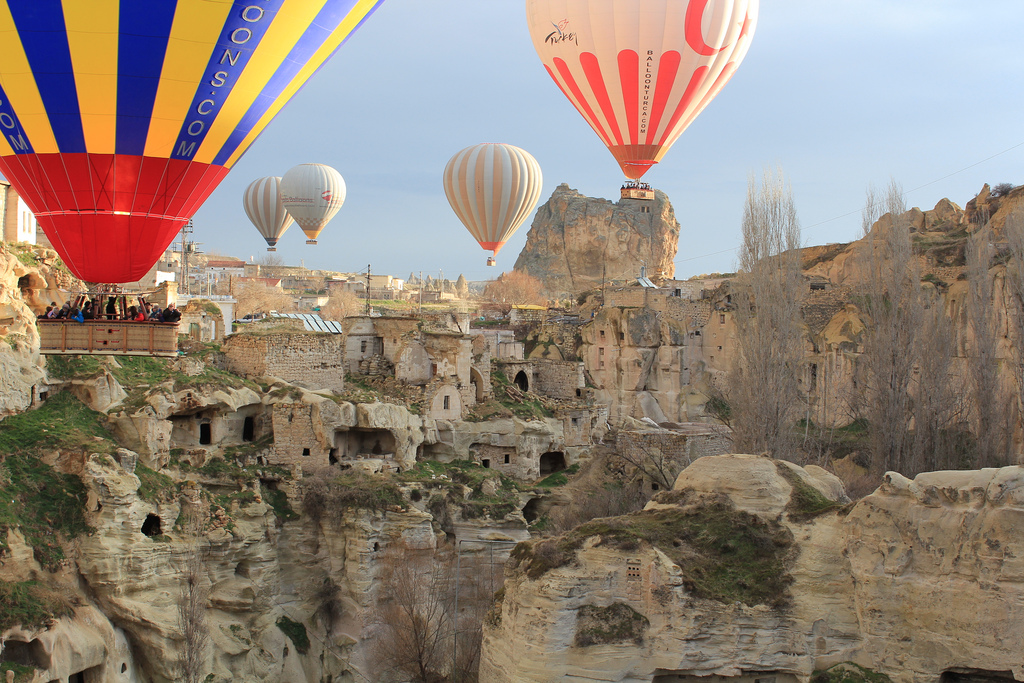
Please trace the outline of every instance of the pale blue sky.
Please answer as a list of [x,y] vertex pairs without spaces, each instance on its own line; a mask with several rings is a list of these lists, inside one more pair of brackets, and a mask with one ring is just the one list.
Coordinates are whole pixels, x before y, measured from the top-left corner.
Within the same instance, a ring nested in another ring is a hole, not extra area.
[[[806,245],[848,240],[857,237],[865,187],[895,178],[909,191],[907,203],[928,209],[944,196],[963,206],[985,183],[1024,183],[1024,46],[1024,1],[1014,0],[762,0],[759,25],[749,53],[734,78],[645,179],[669,195],[682,226],[676,276],[734,269],[747,173],[779,164],[792,182]],[[265,245],[241,209],[241,191],[255,177],[281,174],[297,163],[318,162],[335,166],[347,180],[348,200],[312,247],[294,225],[280,242],[278,253],[290,264],[346,271],[366,268],[403,277],[412,271],[483,280],[511,268],[526,239],[529,222],[506,244],[495,269],[484,266],[486,256],[447,206],[440,175],[451,154],[477,142],[505,142],[525,148],[537,158],[544,172],[543,202],[562,181],[590,196],[615,198],[623,178],[609,152],[548,77],[534,51],[525,24],[523,0],[387,0],[268,127],[197,214],[195,238],[207,249],[244,258],[265,254]],[[1016,145],[1023,145],[951,177],[939,179]]]

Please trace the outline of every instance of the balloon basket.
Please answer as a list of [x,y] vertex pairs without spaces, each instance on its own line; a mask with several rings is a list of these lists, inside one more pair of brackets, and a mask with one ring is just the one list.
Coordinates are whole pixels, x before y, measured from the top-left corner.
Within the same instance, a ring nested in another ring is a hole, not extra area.
[[491,257],[488,257],[486,265],[491,267],[496,266],[496,262],[495,258]]
[[317,240],[313,239],[307,239],[306,242],[307,245],[315,245],[317,244]]
[[276,247],[268,247],[267,250],[269,252],[275,252],[277,251]]

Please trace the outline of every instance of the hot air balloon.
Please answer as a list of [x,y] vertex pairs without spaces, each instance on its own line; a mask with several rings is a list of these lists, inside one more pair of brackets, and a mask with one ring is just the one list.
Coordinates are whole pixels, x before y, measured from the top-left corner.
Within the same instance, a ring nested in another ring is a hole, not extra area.
[[276,245],[279,239],[293,222],[293,218],[286,211],[281,201],[280,188],[281,178],[270,176],[255,180],[247,187],[243,195],[243,206],[247,215],[268,244],[268,251],[276,251]]
[[758,17],[758,0],[540,0],[526,0],[529,29],[536,50],[552,79],[605,143],[628,178],[636,180],[660,160],[675,141],[724,86],[747,53]]
[[284,104],[383,0],[264,0],[243,3],[230,0],[179,0],[175,2],[22,0],[0,1],[0,172],[15,186],[72,272],[83,280],[109,283],[137,281],[148,271],[192,215]]
[[523,149],[508,144],[484,143],[468,147],[455,154],[448,162],[443,175],[444,189],[449,202],[456,214],[483,249],[493,251],[493,256],[488,258],[487,265],[496,265],[495,257],[512,234],[525,222],[540,198],[542,179],[541,169],[535,158]]
[[281,187],[282,204],[307,236],[306,244],[317,244],[316,238],[325,226],[337,213],[346,199],[346,185],[341,175],[332,167],[321,164],[310,163],[295,166],[282,176]]

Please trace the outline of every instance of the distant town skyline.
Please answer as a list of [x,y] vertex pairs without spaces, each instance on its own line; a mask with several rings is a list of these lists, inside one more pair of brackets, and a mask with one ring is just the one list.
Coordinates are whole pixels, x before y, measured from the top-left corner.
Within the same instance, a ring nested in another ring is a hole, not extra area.
[[[789,0],[763,3],[751,50],[733,79],[645,179],[670,197],[681,225],[676,277],[734,270],[747,176],[780,165],[793,187],[806,245],[857,239],[865,188],[895,179],[908,191],[907,205],[930,209],[944,196],[963,206],[985,183],[1024,182],[1020,39],[1024,7],[1018,0],[989,0],[968,4],[953,0],[835,3]],[[505,247],[494,269],[447,204],[440,180],[446,161],[456,151],[477,142],[507,142],[528,150],[545,173],[541,203],[563,182],[589,196],[616,200],[622,178],[614,159],[544,71],[528,35],[523,0],[450,0],[440,3],[386,0],[269,126],[195,216],[195,239],[205,250],[248,260],[266,255],[266,245],[242,210],[242,190],[257,177],[281,174],[300,162],[328,163],[342,173],[348,188],[346,203],[312,247],[294,225],[279,242],[277,254],[289,264],[340,271],[372,270],[405,278],[409,272],[482,280],[511,269],[526,239],[532,216]]]

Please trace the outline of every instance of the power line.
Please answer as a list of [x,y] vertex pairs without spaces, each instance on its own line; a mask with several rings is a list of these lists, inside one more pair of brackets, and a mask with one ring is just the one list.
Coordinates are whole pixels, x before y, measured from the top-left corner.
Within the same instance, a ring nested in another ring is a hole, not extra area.
[[[904,198],[914,192],[937,183],[980,165],[1020,147],[1024,146],[1023,141],[960,169],[901,193]],[[801,234],[835,221],[861,213],[861,209],[857,209],[801,228]],[[736,252],[742,246],[737,246],[688,258],[675,260],[675,264],[692,261],[723,254]]]

